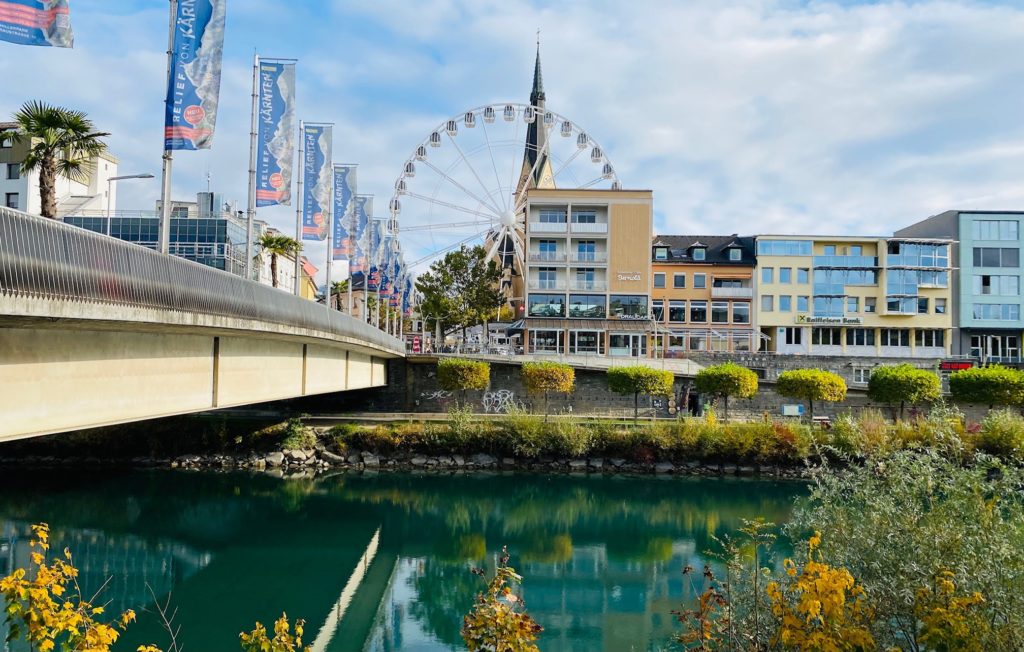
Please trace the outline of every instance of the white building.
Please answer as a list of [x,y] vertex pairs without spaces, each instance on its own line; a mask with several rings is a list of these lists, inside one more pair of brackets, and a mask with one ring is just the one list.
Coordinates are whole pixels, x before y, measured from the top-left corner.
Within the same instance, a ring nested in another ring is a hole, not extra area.
[[[58,176],[56,190],[57,218],[81,211],[106,211],[116,207],[116,184],[108,184],[108,180],[118,174],[118,160],[108,151],[93,159],[92,172],[86,181],[82,182]],[[0,146],[0,205],[36,215],[41,213],[38,169],[26,174],[21,174],[20,167],[28,151],[28,143],[16,144],[5,140]],[[15,123],[0,123],[0,131],[15,128]]]

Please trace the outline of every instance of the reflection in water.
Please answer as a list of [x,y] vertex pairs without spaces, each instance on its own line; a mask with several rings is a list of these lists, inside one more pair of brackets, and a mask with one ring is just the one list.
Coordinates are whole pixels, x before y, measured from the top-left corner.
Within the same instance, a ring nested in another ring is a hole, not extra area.
[[[113,577],[106,594],[115,610],[149,604],[147,582],[160,597],[169,593],[178,609],[184,647],[196,650],[237,649],[237,634],[258,619],[268,623],[283,611],[305,620],[316,651],[429,651],[461,649],[460,621],[483,583],[468,570],[477,565],[492,571],[502,545],[508,545],[514,565],[526,578],[523,594],[531,613],[544,627],[542,650],[645,650],[662,648],[675,627],[670,612],[686,597],[680,571],[685,564],[701,565],[714,536],[736,530],[745,518],[760,516],[783,523],[802,485],[743,480],[495,475],[449,476],[402,474],[335,475],[314,480],[283,481],[263,476],[156,471],[115,473],[104,478],[4,470],[11,482],[0,497],[0,571],[26,563],[27,524],[47,520],[54,528],[55,550],[70,545],[91,586]],[[166,641],[153,615],[144,613],[117,648],[131,651],[140,643]]]

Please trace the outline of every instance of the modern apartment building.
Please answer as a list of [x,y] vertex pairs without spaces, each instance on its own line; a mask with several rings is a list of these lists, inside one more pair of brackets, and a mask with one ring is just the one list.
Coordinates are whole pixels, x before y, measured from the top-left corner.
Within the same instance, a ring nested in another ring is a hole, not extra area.
[[762,350],[790,354],[803,354],[933,358],[949,355],[952,343],[951,240],[937,237],[905,237],[883,238],[769,235],[756,237],[755,320],[763,336]]
[[652,315],[654,325],[652,349],[656,357],[683,357],[689,351],[714,351],[733,352],[757,350],[760,333],[755,330],[752,316],[753,276],[756,263],[754,238],[733,236],[702,235],[698,236],[656,235],[652,247]]
[[527,194],[526,255],[526,303],[522,329],[526,351],[544,353],[595,354],[615,356],[647,356],[650,316],[652,193],[647,190],[581,190],[533,188]]
[[1022,363],[1021,345],[1024,328],[1021,312],[1021,250],[1024,239],[1021,226],[1024,211],[967,211],[949,210],[897,231],[895,236],[920,238],[925,237],[949,238],[954,240],[952,257],[958,270],[953,276],[953,316],[957,334],[953,347],[954,354],[976,357],[983,362]]

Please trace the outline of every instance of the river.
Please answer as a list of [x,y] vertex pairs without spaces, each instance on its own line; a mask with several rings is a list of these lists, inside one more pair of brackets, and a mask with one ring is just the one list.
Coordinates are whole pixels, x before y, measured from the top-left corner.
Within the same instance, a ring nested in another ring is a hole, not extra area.
[[803,484],[740,479],[506,474],[444,475],[338,473],[314,479],[283,480],[263,475],[170,471],[118,471],[16,470],[0,468],[0,576],[27,564],[29,524],[45,520],[52,527],[53,550],[72,548],[86,593],[110,580],[103,595],[109,613],[133,607],[140,617],[114,649],[127,652],[150,641],[165,648],[167,640],[152,612],[153,594],[178,610],[179,640],[188,652],[237,651],[238,633],[258,620],[268,624],[283,611],[306,620],[307,639],[315,651],[428,652],[462,649],[459,626],[482,582],[469,568],[492,568],[503,545],[508,545],[512,565],[526,578],[521,591],[529,611],[545,629],[539,644],[544,652],[665,650],[676,627],[671,611],[689,594],[680,571],[687,563],[701,569],[714,537],[737,530],[744,518],[764,517],[779,524],[787,519]]

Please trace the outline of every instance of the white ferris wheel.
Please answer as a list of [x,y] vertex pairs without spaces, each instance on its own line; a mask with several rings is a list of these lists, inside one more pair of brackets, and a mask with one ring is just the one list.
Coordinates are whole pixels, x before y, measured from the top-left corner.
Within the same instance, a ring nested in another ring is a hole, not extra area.
[[489,259],[496,260],[508,277],[523,274],[525,254],[526,193],[531,188],[587,189],[620,187],[615,168],[598,142],[575,122],[540,105],[509,103],[476,107],[441,123],[412,151],[396,180],[389,206],[389,231],[406,235],[403,249],[414,259],[409,266],[417,266],[462,245],[485,244]]

